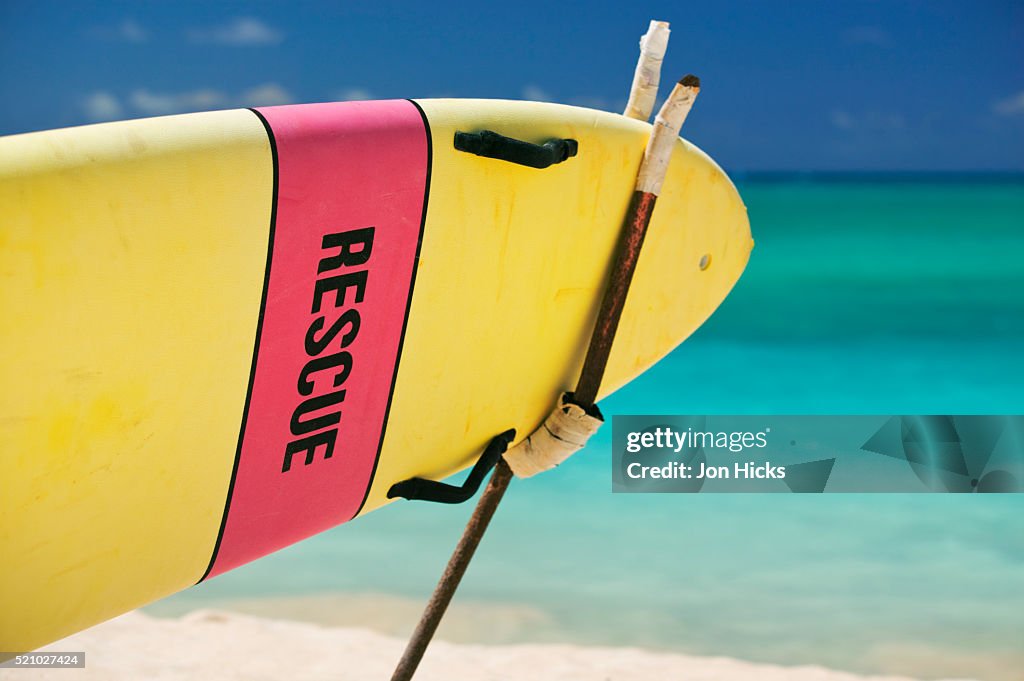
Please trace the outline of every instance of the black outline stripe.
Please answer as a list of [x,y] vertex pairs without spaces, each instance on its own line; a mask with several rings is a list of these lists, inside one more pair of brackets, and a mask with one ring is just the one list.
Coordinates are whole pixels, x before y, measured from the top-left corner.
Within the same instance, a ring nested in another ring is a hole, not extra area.
[[395,365],[382,425],[376,455],[363,498],[357,509],[349,520],[353,519],[359,515],[365,505],[373,485],[383,446],[399,370],[410,313],[420,257],[429,200],[433,159],[431,130],[427,116],[418,103],[412,99],[408,99],[418,112],[422,120],[426,137],[427,150],[426,169],[423,204],[419,232],[413,265],[406,308],[395,361]]
[[262,114],[254,108],[249,108],[260,120],[267,133],[271,152],[273,172],[273,182],[268,244],[264,279],[248,384],[231,477],[225,501],[223,514],[215,545],[207,568],[199,582],[204,581],[209,575],[213,568],[217,558],[225,529],[239,465],[250,406],[267,301],[275,234],[279,183],[279,166],[277,146],[271,126]]

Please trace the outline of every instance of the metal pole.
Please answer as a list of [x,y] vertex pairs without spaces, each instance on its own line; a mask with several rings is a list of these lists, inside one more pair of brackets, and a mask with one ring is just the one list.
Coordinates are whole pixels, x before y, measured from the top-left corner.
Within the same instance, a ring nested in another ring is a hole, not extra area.
[[[574,396],[576,403],[589,406],[595,402],[640,251],[656,198],[653,194],[634,192],[626,222],[626,228],[612,271]],[[508,464],[502,458],[498,463],[435,589],[392,677],[392,681],[410,681],[450,602],[486,529],[513,476]]]
[[[653,133],[626,217],[623,232],[574,396],[574,401],[585,407],[595,403],[630,285],[668,161],[648,171],[648,161],[659,156],[651,151],[657,134]],[[392,681],[409,681],[413,676],[513,476],[508,464],[500,459],[456,547],[392,676]],[[680,115],[677,110],[668,126],[660,115],[655,127],[659,125],[666,127],[673,145],[680,126],[699,88],[699,81],[693,76],[686,76],[676,87],[662,111],[667,111],[673,103],[685,109]],[[655,21],[650,29],[655,31]]]
[[407,681],[412,678],[468,566],[471,559],[513,476],[512,471],[502,458],[497,464],[491,477],[435,589],[392,677],[392,681]]

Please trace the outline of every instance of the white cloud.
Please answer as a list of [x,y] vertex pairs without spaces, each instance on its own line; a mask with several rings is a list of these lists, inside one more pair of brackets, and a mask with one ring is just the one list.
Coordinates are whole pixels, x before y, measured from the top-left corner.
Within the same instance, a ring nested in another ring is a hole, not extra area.
[[338,101],[355,101],[370,100],[374,98],[371,92],[364,88],[356,87],[351,87],[338,92],[334,98]]
[[859,26],[847,29],[843,31],[841,36],[844,43],[852,45],[870,45],[878,47],[888,47],[892,45],[893,41],[891,35],[884,29],[874,26]]
[[833,126],[839,130],[877,133],[901,130],[907,126],[904,117],[897,113],[872,111],[854,114],[844,110],[833,110],[830,114],[830,120]]
[[993,112],[1001,116],[1011,117],[1016,116],[1024,116],[1024,90],[1006,98],[997,101],[993,103],[992,108]]
[[126,41],[139,43],[144,42],[148,39],[148,33],[141,25],[134,21],[129,19],[122,22],[119,28],[119,34]]
[[593,96],[580,96],[569,99],[568,103],[575,106],[599,110],[612,111],[614,108],[607,98]]
[[178,92],[154,92],[147,89],[137,89],[129,95],[127,103],[132,110],[138,114],[152,116],[240,107],[259,106],[273,106],[293,103],[294,97],[284,87],[276,83],[269,82],[247,89],[236,95],[212,88],[207,88]]
[[82,102],[82,106],[86,116],[93,121],[107,121],[114,120],[122,116],[123,107],[117,98],[108,92],[104,91],[96,91],[85,98]]
[[132,91],[123,101],[110,92],[102,90],[93,92],[81,101],[82,110],[88,119],[94,121],[106,121],[124,118],[128,115],[153,116],[255,106],[274,106],[292,103],[296,100],[291,93],[279,84],[268,82],[234,94],[211,88],[206,88],[177,92],[156,92],[143,88]]
[[522,97],[524,100],[533,101],[549,102],[553,99],[543,89],[536,85],[528,84],[522,89]]
[[845,111],[839,110],[835,110],[830,115],[830,119],[834,127],[843,130],[850,130],[857,126],[856,125],[852,115]]
[[127,42],[132,43],[146,43],[149,37],[148,31],[137,22],[131,19],[125,19],[115,26],[99,27],[93,29],[89,32],[94,36],[103,40]]
[[198,43],[206,43],[237,46],[270,45],[280,43],[284,37],[281,32],[269,26],[261,20],[251,17],[239,17],[222,26],[216,27],[189,29],[186,34],[190,41]]
[[204,111],[219,108],[223,108],[229,105],[229,99],[223,92],[212,89],[201,89],[192,91],[176,93],[155,93],[145,89],[137,89],[129,97],[129,102],[134,109],[141,113],[148,115],[163,115],[196,111]]
[[289,104],[294,101],[293,95],[280,85],[275,83],[267,83],[247,90],[241,94],[239,101],[240,106],[273,106]]

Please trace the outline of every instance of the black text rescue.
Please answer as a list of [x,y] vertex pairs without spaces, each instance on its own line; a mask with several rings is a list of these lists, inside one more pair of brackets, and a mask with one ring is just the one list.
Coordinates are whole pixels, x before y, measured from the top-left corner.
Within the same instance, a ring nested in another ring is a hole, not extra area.
[[290,432],[293,438],[285,447],[281,472],[289,471],[294,455],[304,455],[304,464],[311,465],[318,449],[322,449],[324,459],[330,458],[334,452],[346,389],[342,388],[353,369],[353,356],[347,349],[357,337],[361,322],[358,305],[363,301],[368,275],[367,265],[372,252],[374,226],[325,235],[322,240],[322,256],[319,262],[312,298],[311,313],[313,317],[305,335],[304,350],[308,360],[299,373],[296,385],[299,401],[290,418]]

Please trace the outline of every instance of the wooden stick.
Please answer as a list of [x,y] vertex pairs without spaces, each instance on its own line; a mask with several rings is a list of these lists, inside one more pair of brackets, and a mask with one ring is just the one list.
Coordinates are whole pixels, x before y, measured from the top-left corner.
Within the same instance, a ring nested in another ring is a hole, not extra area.
[[623,115],[639,120],[648,121],[653,110],[659,85],[661,68],[670,35],[669,23],[651,20],[647,33],[640,40],[640,53],[633,80],[627,105]]
[[[580,403],[591,404],[595,401],[615,333],[657,195],[664,177],[678,131],[699,90],[699,82],[694,76],[687,76],[676,87],[659,114],[645,153],[633,198],[625,222],[625,231],[604,298],[575,394]],[[409,681],[413,676],[513,476],[507,462],[500,460],[464,531],[392,677],[392,681]]]

